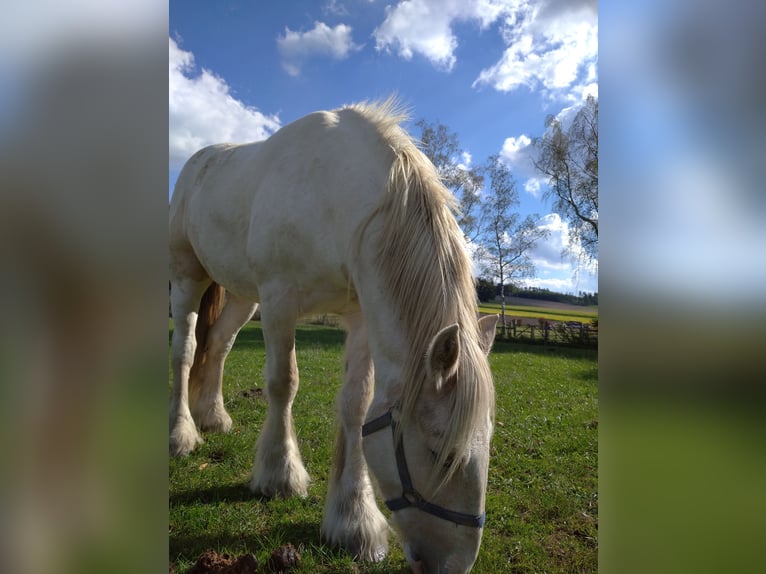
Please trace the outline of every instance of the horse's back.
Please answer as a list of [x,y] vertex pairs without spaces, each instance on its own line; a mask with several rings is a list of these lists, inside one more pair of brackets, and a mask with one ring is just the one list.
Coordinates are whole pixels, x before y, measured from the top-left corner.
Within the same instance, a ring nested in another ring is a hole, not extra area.
[[372,123],[351,110],[316,112],[285,126],[265,141],[254,144],[211,146],[200,151],[189,160],[179,176],[171,207],[171,239],[187,242],[211,277],[239,295],[254,298],[269,283],[289,288],[301,284],[303,302],[309,298],[310,285],[320,286],[329,300],[341,294],[348,296],[349,282],[347,267],[354,234],[359,225],[378,204],[385,190],[393,154]]
[[171,274],[184,274],[207,275],[215,281],[227,286],[228,278],[219,268],[242,260],[236,249],[224,248],[224,244],[246,233],[248,219],[242,216],[249,211],[248,198],[225,181],[227,159],[233,151],[241,147],[233,144],[217,144],[200,149],[185,164],[179,175],[170,204],[169,235]]

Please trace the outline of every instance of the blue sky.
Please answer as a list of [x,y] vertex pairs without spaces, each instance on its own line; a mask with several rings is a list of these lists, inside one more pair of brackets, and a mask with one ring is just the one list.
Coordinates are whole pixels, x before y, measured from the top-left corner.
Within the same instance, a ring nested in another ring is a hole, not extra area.
[[[317,109],[330,109],[355,101],[384,98],[394,92],[411,109],[413,120],[440,121],[456,133],[473,166],[481,164],[492,154],[499,153],[513,171],[519,189],[521,214],[537,213],[552,235],[532,253],[538,274],[526,283],[562,291],[597,291],[597,274],[583,270],[575,275],[572,263],[559,255],[568,238],[567,227],[540,196],[545,186],[530,164],[529,140],[542,134],[546,115],[572,115],[588,94],[597,95],[597,4],[595,0],[342,0],[264,2],[230,1],[171,1],[169,5],[170,87],[170,191],[184,161],[201,146],[223,141],[251,141],[265,138],[281,126]],[[412,135],[420,135],[416,127],[409,125]]]

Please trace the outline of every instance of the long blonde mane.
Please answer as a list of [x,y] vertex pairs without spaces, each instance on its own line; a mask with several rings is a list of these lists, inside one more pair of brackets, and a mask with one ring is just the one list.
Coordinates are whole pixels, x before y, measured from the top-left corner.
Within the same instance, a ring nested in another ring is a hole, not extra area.
[[357,104],[351,107],[377,126],[379,133],[393,151],[395,158],[390,170],[388,190],[372,217],[380,217],[383,225],[377,263],[394,308],[407,333],[410,351],[403,368],[402,421],[412,421],[426,381],[425,357],[429,343],[442,328],[454,323],[460,324],[461,348],[455,391],[451,393],[450,424],[442,439],[434,468],[441,470],[449,457],[455,460],[445,475],[441,472],[437,483],[444,484],[459,467],[477,428],[481,428],[494,413],[494,389],[487,361],[479,343],[477,300],[470,257],[466,249],[464,237],[456,222],[458,202],[442,183],[434,166],[399,125],[406,115],[393,99],[377,104]]

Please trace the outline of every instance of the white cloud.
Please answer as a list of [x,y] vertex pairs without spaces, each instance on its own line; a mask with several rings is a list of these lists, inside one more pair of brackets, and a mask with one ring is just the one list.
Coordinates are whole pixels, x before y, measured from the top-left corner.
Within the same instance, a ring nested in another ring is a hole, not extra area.
[[313,57],[322,56],[340,60],[347,58],[352,52],[360,50],[362,46],[354,43],[352,39],[352,28],[344,23],[331,28],[323,22],[315,22],[314,28],[306,32],[297,32],[286,28],[284,35],[277,38],[277,46],[282,58],[283,67],[292,77],[300,74],[301,68],[305,61]]
[[196,71],[193,54],[178,47],[174,39],[169,38],[169,150],[171,169],[177,169],[195,152],[201,148],[214,143],[255,141],[265,139],[280,127],[280,119],[274,115],[268,116],[232,97],[228,84],[209,70]]
[[565,99],[578,105],[579,106],[586,100],[588,96],[592,96],[596,99],[598,99],[598,83],[594,81],[591,81],[590,71],[584,83],[578,84],[571,87],[568,94],[566,95]]
[[562,251],[569,245],[569,229],[568,222],[562,220],[560,216],[554,212],[543,217],[538,224],[538,228],[547,230],[550,235],[546,240],[538,242],[531,251],[531,256],[536,266],[554,269],[562,270],[566,264],[562,259]]
[[500,153],[501,159],[510,166],[519,166],[523,164],[525,168],[530,160],[529,152],[532,141],[529,136],[523,134],[517,137],[510,137],[506,138]]
[[584,88],[578,81],[593,84],[596,78],[598,27],[595,3],[589,1],[577,2],[521,0],[517,2],[507,2],[501,32],[507,47],[501,59],[492,66],[482,70],[473,86],[487,84],[500,91],[511,91],[523,86],[533,89],[543,88],[549,96],[566,96],[571,89],[582,93]]
[[450,28],[451,18],[446,10],[440,10],[430,2],[423,0],[411,0],[402,2],[395,7],[387,6],[386,11],[386,20],[373,32],[378,50],[387,50],[395,46],[400,56],[407,60],[411,59],[416,51],[426,57],[436,66],[449,71],[455,63],[453,52],[457,46],[457,41]]
[[480,72],[473,86],[489,85],[500,91],[511,91],[523,86],[533,89],[543,88],[547,95],[567,98],[570,91],[581,92],[596,82],[597,42],[597,2],[593,0],[401,0],[396,5],[386,7],[386,20],[373,32],[378,50],[394,50],[403,58],[409,60],[416,54],[422,55],[438,68],[449,72],[456,63],[455,52],[459,43],[453,29],[455,22],[475,22],[483,29],[496,24],[507,48],[498,62]]
[[[548,186],[547,179],[542,176],[533,163],[538,155],[531,138],[525,134],[517,136],[512,136],[505,139],[499,154],[501,161],[511,168],[516,178],[525,180],[524,190],[538,200],[542,195],[542,191]],[[581,110],[587,97],[592,95],[598,98],[598,84],[594,83],[573,88],[567,99],[573,103],[562,109],[556,116],[564,130],[568,129],[577,113]]]
[[322,12],[327,15],[338,16],[344,17],[350,15],[345,5],[337,0],[329,0],[322,6]]
[[533,177],[526,180],[524,186],[524,190],[538,200],[540,198],[542,191],[542,187],[546,182],[542,179],[537,177]]
[[529,136],[523,134],[517,137],[507,137],[499,153],[500,160],[509,167],[517,179],[525,179],[526,181],[524,189],[535,197],[539,196],[541,184],[544,184],[544,180],[540,179],[537,171],[534,165],[535,149],[533,145],[532,140]]
[[[567,257],[562,257],[562,251],[570,245],[569,226],[557,213],[551,213],[539,219],[538,228],[548,230],[549,236],[545,239],[539,240],[529,252],[530,258],[535,267],[535,277],[518,280],[518,284],[533,287],[545,288],[564,293],[576,293],[582,291],[594,293],[598,291],[598,266],[596,261],[589,267],[578,267],[572,259]],[[471,242],[469,249],[474,261],[474,272],[478,276],[482,276],[484,268],[477,246]],[[510,243],[510,238],[506,235],[504,239]]]
[[596,293],[599,291],[598,284],[598,279],[596,275],[589,273],[580,273],[574,272],[571,276],[565,277],[550,277],[540,276],[525,280],[525,286],[547,289],[555,292],[577,294],[581,291],[589,293]]
[[503,3],[495,0],[402,0],[397,5],[386,7],[386,17],[383,23],[373,32],[378,50],[396,49],[399,55],[409,61],[416,52],[425,57],[436,66],[449,72],[457,61],[454,52],[458,45],[458,41],[452,30],[453,23],[457,21],[478,21],[483,29],[497,19],[503,10]]
[[510,137],[505,140],[503,148],[503,152],[509,157],[517,155],[519,151],[527,147],[531,144],[531,139],[527,135],[523,134],[517,137]]
[[545,216],[540,220],[538,228],[545,229],[549,232],[549,237],[538,242],[530,252],[530,257],[536,269],[536,277],[527,280],[526,284],[530,286],[542,287],[561,292],[571,292],[575,293],[579,291],[598,292],[597,275],[597,260],[586,268],[578,268],[571,257],[562,257],[562,253],[566,250],[578,253],[578,246],[570,245],[569,225],[557,213],[552,213]]

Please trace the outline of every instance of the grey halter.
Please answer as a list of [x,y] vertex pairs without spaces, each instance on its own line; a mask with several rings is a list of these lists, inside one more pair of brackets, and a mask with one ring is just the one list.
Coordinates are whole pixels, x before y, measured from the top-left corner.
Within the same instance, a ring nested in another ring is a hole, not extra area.
[[386,505],[391,511],[395,511],[410,507],[415,507],[424,512],[459,525],[480,528],[484,526],[486,514],[476,515],[453,511],[429,502],[414,488],[409,474],[401,434],[397,441],[396,428],[396,423],[390,410],[384,414],[362,425],[362,436],[364,437],[390,426],[395,444],[395,449],[397,468],[403,491],[401,497],[385,501]]

